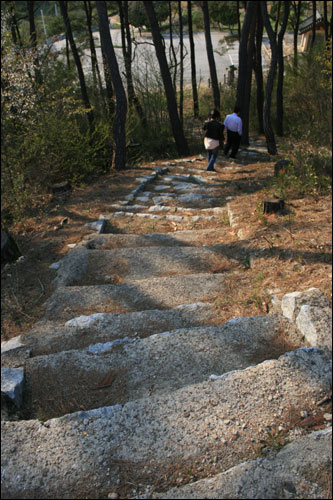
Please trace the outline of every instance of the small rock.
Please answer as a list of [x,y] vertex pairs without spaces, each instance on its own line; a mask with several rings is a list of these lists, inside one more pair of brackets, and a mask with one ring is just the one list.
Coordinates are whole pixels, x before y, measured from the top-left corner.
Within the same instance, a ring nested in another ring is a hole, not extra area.
[[118,499],[119,497],[119,496],[116,492],[113,492],[109,493],[107,498],[110,499]]
[[307,411],[301,411],[300,414],[302,418],[307,418],[308,416],[308,415]]
[[326,413],[323,415],[323,418],[327,421],[332,421],[332,414]]

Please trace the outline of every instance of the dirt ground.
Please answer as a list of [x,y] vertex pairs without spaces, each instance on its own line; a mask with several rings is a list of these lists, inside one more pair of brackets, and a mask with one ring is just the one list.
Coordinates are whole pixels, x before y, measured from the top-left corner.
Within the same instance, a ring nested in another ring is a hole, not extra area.
[[[240,260],[238,268],[226,274],[227,292],[216,298],[215,305],[218,321],[225,321],[234,317],[268,313],[272,294],[281,299],[285,293],[316,287],[322,290],[332,302],[332,273],[331,262],[332,240],[332,203],[331,196],[293,198],[286,201],[286,211],[282,214],[262,214],[263,199],[274,197],[274,193],[266,184],[267,179],[273,176],[273,163],[248,164],[235,173],[223,168],[227,163],[220,162],[216,167],[216,177],[224,180],[228,195],[233,197],[233,209],[239,218],[237,227],[230,227],[229,240],[235,244],[230,247],[231,254],[237,247],[248,255]],[[42,305],[54,290],[52,283],[56,272],[48,266],[60,260],[70,249],[71,244],[79,243],[84,236],[93,232],[84,224],[98,220],[99,216],[110,212],[109,205],[123,199],[139,183],[135,179],[143,174],[149,174],[158,166],[165,166],[162,160],[133,169],[109,173],[85,187],[75,187],[71,192],[55,195],[48,195],[39,209],[35,209],[28,217],[9,229],[16,240],[23,256],[15,264],[6,264],[1,271],[2,299],[2,340],[6,340],[29,330],[43,315]],[[112,232],[143,233],[164,232],[187,228],[174,223],[151,220],[136,222],[130,219],[113,223]],[[199,160],[191,165],[204,170],[205,163]],[[192,229],[204,227],[201,223],[191,225]],[[218,225],[229,225],[225,217]],[[241,229],[242,239],[237,238]]]

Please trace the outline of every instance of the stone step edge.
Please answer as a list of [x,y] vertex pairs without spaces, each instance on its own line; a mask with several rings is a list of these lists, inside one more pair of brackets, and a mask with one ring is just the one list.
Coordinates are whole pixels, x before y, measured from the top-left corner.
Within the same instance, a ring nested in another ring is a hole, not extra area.
[[31,357],[31,352],[29,348],[29,340],[34,336],[37,338],[46,331],[47,336],[50,329],[65,329],[69,332],[75,330],[80,331],[88,329],[96,330],[101,320],[112,323],[113,318],[131,317],[139,313],[152,314],[157,312],[173,314],[180,312],[192,312],[203,309],[207,311],[212,309],[213,304],[209,302],[197,302],[192,304],[183,304],[165,310],[157,309],[149,309],[135,312],[117,313],[93,313],[89,315],[84,315],[76,316],[62,324],[52,320],[41,321],[35,324],[34,328],[25,334],[21,334],[10,339],[11,340],[1,342],[1,349],[2,363],[7,356],[17,356],[23,363],[25,359]]
[[[318,485],[314,482],[310,482],[306,475],[306,469],[315,467],[318,471],[322,464],[333,461],[331,456],[332,426],[327,428],[315,431],[297,438],[266,458],[260,458],[243,462],[229,469],[210,478],[205,478],[186,485],[173,488],[163,493],[154,493],[153,487],[146,488],[146,496],[136,496],[131,499],[183,499],[220,498],[270,498],[271,493],[280,491],[284,488],[289,498],[303,498],[300,494],[305,485],[308,489],[312,486],[315,496],[307,496],[307,498],[321,498],[327,491],[318,492]],[[295,493],[296,497],[289,495]]]

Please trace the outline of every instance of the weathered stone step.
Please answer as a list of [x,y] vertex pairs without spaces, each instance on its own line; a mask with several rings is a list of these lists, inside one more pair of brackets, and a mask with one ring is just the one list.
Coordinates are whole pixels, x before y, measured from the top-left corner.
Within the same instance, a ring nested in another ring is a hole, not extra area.
[[182,304],[189,304],[201,301],[213,302],[218,294],[224,291],[224,275],[220,273],[215,274],[203,273],[199,274],[172,276],[161,278],[154,278],[142,280],[130,280],[125,283],[116,285],[74,286],[58,287],[49,299],[44,303],[45,311],[44,319],[64,322],[82,314],[87,315],[100,312],[117,313],[140,311],[151,309],[169,309]]
[[135,485],[142,484],[142,493],[148,485],[156,485],[168,491],[181,470],[188,478],[188,471],[208,466],[205,475],[213,469],[215,474],[252,458],[256,458],[263,440],[269,436],[268,432],[279,428],[288,430],[290,423],[295,427],[295,418],[303,411],[318,411],[317,402],[329,391],[331,383],[331,370],[328,357],[315,348],[297,350],[245,370],[229,372],[220,378],[185,387],[169,394],[152,396],[124,404],[79,412],[43,422],[36,420],[13,422],[2,422],[2,494],[10,498],[32,497],[47,498],[107,498],[109,494],[127,486],[129,482]]
[[331,475],[332,459],[332,427],[325,428],[300,437],[269,457],[244,462],[230,469],[211,478],[202,480],[180,487],[171,489],[165,493],[154,493],[142,496],[137,496],[134,498],[169,499],[201,499],[205,498],[216,499],[244,499],[297,498],[317,499],[330,497],[329,479]]
[[74,249],[61,261],[54,283],[58,285],[95,285],[111,283],[119,283],[133,279],[137,280],[176,275],[185,275],[197,273],[208,273],[225,272],[238,266],[238,262],[223,255],[224,245],[214,245],[205,247],[191,247],[187,246],[179,247],[159,247],[131,248],[108,250],[88,250],[84,248]]
[[186,328],[158,333],[144,339],[124,337],[110,342],[94,344],[85,349],[67,351],[31,358],[25,362],[26,391],[28,395],[25,410],[30,417],[51,418],[82,409],[89,409],[126,402],[155,394],[168,393],[186,385],[198,383],[208,378],[212,374],[222,374],[235,369],[243,369],[269,358],[277,357],[287,351],[300,346],[292,346],[288,341],[288,320],[278,315],[266,315],[268,316],[244,318],[238,321],[230,321],[221,326]]
[[64,324],[60,325],[56,322],[40,322],[28,333],[15,338],[8,342],[12,344],[12,352],[2,352],[2,366],[21,366],[23,359],[18,351],[29,349],[32,357],[37,355],[50,354],[55,352],[76,349],[81,349],[95,343],[112,341],[126,337],[132,338],[137,337],[145,338],[150,335],[171,330],[212,324],[216,319],[216,312],[212,304],[199,302],[194,304],[181,305],[169,310],[149,310],[120,314],[98,313],[90,315],[82,315],[71,319]]
[[89,249],[100,249],[129,248],[157,246],[196,246],[211,245],[224,242],[228,237],[228,226],[223,228],[187,230],[163,233],[133,234],[104,234],[98,235],[92,234],[85,237],[79,245]]

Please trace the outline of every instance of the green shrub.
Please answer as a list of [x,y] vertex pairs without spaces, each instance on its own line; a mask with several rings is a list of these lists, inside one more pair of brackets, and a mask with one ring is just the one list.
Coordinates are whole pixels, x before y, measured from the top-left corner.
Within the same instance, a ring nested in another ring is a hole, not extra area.
[[272,181],[277,193],[281,198],[286,199],[289,197],[294,197],[308,195],[325,195],[330,191],[332,182],[332,152],[327,148],[315,148],[306,143],[302,142],[290,146],[290,150],[286,157],[289,161],[289,166],[285,170],[280,172]]

